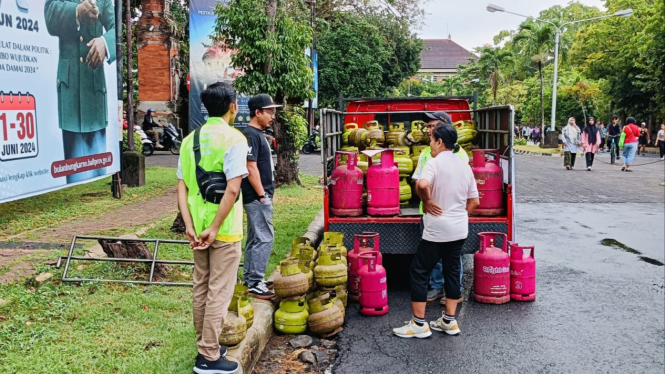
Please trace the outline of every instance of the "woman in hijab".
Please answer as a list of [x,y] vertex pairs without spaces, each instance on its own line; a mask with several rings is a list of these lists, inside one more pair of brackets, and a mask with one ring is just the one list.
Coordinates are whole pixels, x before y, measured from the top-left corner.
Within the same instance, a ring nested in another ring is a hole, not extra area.
[[568,170],[572,170],[574,167],[576,156],[577,156],[578,148],[581,144],[581,133],[580,128],[576,125],[576,121],[574,117],[570,117],[567,124],[562,131],[564,155],[564,167]]
[[594,159],[594,155],[598,152],[599,146],[601,142],[601,137],[599,133],[599,129],[595,125],[595,118],[590,116],[589,122],[585,127],[582,133],[582,143],[584,150],[586,161],[587,171],[591,171]]

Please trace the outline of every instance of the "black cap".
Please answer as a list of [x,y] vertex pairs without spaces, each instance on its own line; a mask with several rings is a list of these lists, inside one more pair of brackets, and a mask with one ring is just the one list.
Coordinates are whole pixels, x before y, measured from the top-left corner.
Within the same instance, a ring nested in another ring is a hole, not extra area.
[[628,124],[632,124],[630,123],[635,124],[636,122],[636,121],[634,117],[629,117],[626,119],[626,123]]
[[250,112],[254,113],[258,109],[262,109],[282,107],[282,105],[275,104],[271,96],[267,94],[259,94],[250,98],[248,102],[248,107]]
[[445,123],[452,124],[452,120],[449,114],[444,111],[437,111],[439,112],[429,113],[425,113],[425,116],[430,119],[437,120],[439,120]]
[[594,120],[595,122],[595,118],[593,117],[589,117],[589,120]]

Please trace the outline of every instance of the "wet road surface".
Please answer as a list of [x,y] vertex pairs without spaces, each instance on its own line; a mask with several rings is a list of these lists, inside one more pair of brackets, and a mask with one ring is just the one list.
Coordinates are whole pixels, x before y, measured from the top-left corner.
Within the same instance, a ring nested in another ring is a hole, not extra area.
[[[345,329],[338,340],[339,354],[333,369],[334,373],[435,373],[450,372],[485,373],[665,373],[665,268],[657,263],[665,263],[665,212],[663,204],[663,188],[656,183],[663,180],[663,163],[644,166],[640,177],[627,178],[638,174],[621,173],[612,166],[595,165],[593,172],[574,171],[576,177],[564,177],[561,158],[518,156],[518,184],[523,190],[517,209],[517,240],[523,245],[536,245],[537,275],[537,300],[533,302],[512,302],[502,305],[487,305],[472,301],[471,256],[465,256],[465,301],[457,312],[462,335],[448,336],[435,331],[429,339],[404,339],[393,336],[391,329],[402,325],[411,315],[407,275],[410,256],[385,256],[389,280],[389,314],[381,317],[363,317],[357,312],[358,304],[349,304]],[[439,317],[443,309],[436,301],[428,304],[426,319],[431,320]],[[540,192],[544,198],[527,202],[529,189]]]

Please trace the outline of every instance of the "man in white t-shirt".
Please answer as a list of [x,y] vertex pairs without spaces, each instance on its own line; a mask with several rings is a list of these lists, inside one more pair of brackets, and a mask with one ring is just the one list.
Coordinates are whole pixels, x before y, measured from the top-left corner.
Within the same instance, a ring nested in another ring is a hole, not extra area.
[[[426,163],[416,187],[418,195],[422,198],[424,214],[423,218],[424,226],[423,236],[410,270],[411,286],[411,296],[413,316],[407,325],[392,330],[397,336],[409,338],[413,337],[424,338],[431,335],[430,327],[437,331],[442,331],[450,335],[457,335],[460,331],[454,315],[461,295],[460,289],[461,251],[468,234],[468,216],[479,205],[479,196],[474,176],[470,166],[460,161],[454,153],[458,152],[460,147],[457,143],[457,132],[451,124],[441,123],[432,131],[431,146],[433,159]],[[434,267],[440,259],[443,265],[444,287],[447,300],[445,311],[440,319],[427,324],[424,318],[425,314],[428,280]]]

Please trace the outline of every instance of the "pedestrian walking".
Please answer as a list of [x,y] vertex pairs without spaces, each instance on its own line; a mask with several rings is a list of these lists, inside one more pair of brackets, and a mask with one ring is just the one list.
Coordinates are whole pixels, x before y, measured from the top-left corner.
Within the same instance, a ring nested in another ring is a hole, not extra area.
[[[440,305],[446,305],[446,299],[444,289],[444,285],[445,281],[442,272],[443,270],[441,261],[438,261],[431,273],[429,284],[429,290],[427,294],[427,302],[435,301],[440,298]],[[452,119],[446,112],[424,113],[428,122],[427,127],[427,135],[431,142],[432,134],[432,130],[440,123],[447,123],[452,124]],[[427,147],[421,152],[416,169],[413,174],[412,179],[417,182],[421,178],[423,169],[426,163],[432,158],[431,147]],[[455,153],[461,161],[468,165],[469,163],[469,158],[465,151],[461,150],[460,152]],[[424,229],[423,220],[421,217],[420,228],[421,236]],[[419,209],[421,216],[423,215],[423,205],[421,196],[421,201]],[[463,276],[463,269],[460,263],[460,288],[461,286],[461,280]]]
[[248,102],[248,108],[250,112],[250,120],[247,127],[243,131],[248,143],[247,164],[249,175],[242,183],[243,203],[247,218],[247,241],[245,246],[243,271],[244,275],[244,283],[249,287],[248,294],[256,298],[265,300],[273,298],[277,295],[271,291],[272,282],[265,282],[265,273],[271,254],[274,242],[273,211],[272,198],[274,194],[274,166],[270,146],[262,131],[270,127],[275,119],[276,108],[282,107],[274,103],[272,97],[266,94],[260,94],[251,98]]
[[243,234],[243,220],[242,201],[237,199],[241,191],[241,180],[247,176],[246,158],[248,151],[247,142],[242,133],[229,125],[233,123],[238,109],[236,91],[227,83],[218,82],[211,85],[201,92],[201,101],[210,115],[207,122],[185,138],[181,146],[177,174],[178,181],[177,188],[178,206],[186,228],[186,236],[193,251],[194,268],[193,277],[193,317],[198,353],[193,370],[197,373],[235,373],[238,369],[238,363],[225,360],[226,348],[219,345],[219,338],[233,294],[241,255],[241,242]]
[[595,125],[595,118],[590,116],[588,124],[585,127],[582,133],[582,143],[585,155],[587,171],[591,171],[593,166],[594,156],[598,151],[601,140],[599,130]]
[[538,126],[534,127],[532,135],[533,139],[534,145],[538,145],[540,141],[541,130],[540,127],[536,127]]
[[601,153],[604,152],[606,141],[605,143],[607,132],[607,130],[603,122],[601,120],[599,127],[599,133],[601,138],[601,142],[599,148],[599,149]]
[[[460,149],[457,139],[457,132],[451,124],[441,123],[434,128],[430,143],[433,157],[425,166],[416,186],[417,193],[423,197],[424,220],[424,229],[418,250],[410,268],[412,318],[405,326],[393,329],[394,335],[407,338],[425,338],[431,335],[431,329],[453,335],[461,333],[455,317],[456,309],[460,295],[460,283],[461,251],[468,234],[469,215],[479,205],[478,192],[473,173],[469,165],[464,163],[455,155]],[[447,302],[441,318],[426,324],[425,317],[427,286],[431,271],[440,259],[443,265],[444,284]]]
[[529,132],[529,127],[528,125],[524,125],[522,128],[522,137],[528,140]]
[[637,154],[639,155],[641,149],[641,153],[644,158],[645,155],[646,147],[650,141],[650,134],[648,130],[647,126],[645,122],[642,122],[641,125],[640,131],[639,144]]
[[577,156],[578,148],[581,144],[581,133],[580,128],[576,125],[576,121],[574,117],[570,117],[567,124],[562,131],[563,140],[564,158],[564,166],[567,170],[571,170],[574,168],[576,156]]
[[623,127],[623,132],[625,135],[623,146],[624,164],[621,170],[628,172],[632,172],[630,167],[637,151],[638,141],[640,134],[640,129],[635,125],[636,121],[634,117],[628,117],[626,121],[626,126]]
[[655,143],[659,147],[660,153],[660,157],[661,161],[665,160],[665,124],[661,124],[660,126],[660,130],[658,131]]

